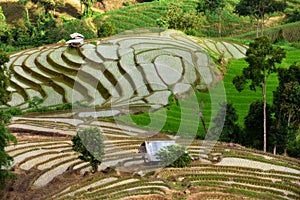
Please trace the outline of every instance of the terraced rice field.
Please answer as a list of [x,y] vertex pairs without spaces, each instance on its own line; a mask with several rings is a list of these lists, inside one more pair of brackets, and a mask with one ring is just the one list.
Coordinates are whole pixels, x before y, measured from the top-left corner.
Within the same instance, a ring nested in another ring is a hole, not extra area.
[[[217,143],[210,152],[207,152],[204,141],[196,141],[191,142],[178,138],[176,143],[187,146],[191,156],[201,159],[193,162],[190,167],[181,169],[171,168],[160,169],[160,165],[145,165],[141,157],[137,152],[138,147],[145,139],[145,134],[151,134],[147,131],[139,128],[107,121],[93,121],[90,125],[99,127],[104,134],[105,142],[105,155],[98,173],[86,176],[82,174],[89,172],[89,164],[77,159],[78,154],[71,150],[71,142],[68,136],[60,139],[20,141],[17,146],[10,146],[5,149],[15,159],[13,169],[30,174],[30,183],[27,187],[37,191],[41,189],[51,191],[46,194],[38,194],[47,199],[119,199],[131,197],[141,198],[141,195],[157,195],[162,198],[176,196],[188,191],[192,192],[192,195],[198,195],[202,197],[217,199],[226,196],[231,199],[242,197],[249,198],[297,199],[300,194],[299,186],[300,182],[300,161],[296,159],[268,154],[263,154],[259,151],[247,149],[239,146],[222,143]],[[62,118],[36,118],[21,117],[15,118],[11,126],[23,128],[22,132],[27,129],[21,125],[27,124],[36,127],[35,131],[42,135],[44,127],[55,131],[62,131],[67,129],[75,134],[75,125],[85,127],[83,121],[77,120],[76,124],[72,119]],[[81,178],[73,180],[54,190],[47,189],[54,183],[75,173]],[[118,171],[104,172],[99,171],[110,166]],[[154,135],[146,140],[164,140]],[[221,160],[214,160],[213,156],[217,154],[221,156]],[[136,174],[132,177],[128,172]],[[145,176],[139,175],[148,174]]]
[[204,90],[220,79],[222,75],[206,52],[217,54],[222,54],[226,57],[233,58],[240,58],[244,56],[247,46],[233,43],[203,39],[190,38],[176,31],[166,31],[158,33],[120,35],[103,40],[90,41],[79,48],[70,48],[65,45],[51,45],[19,52],[10,56],[10,61],[8,65],[14,73],[11,79],[11,84],[8,89],[11,93],[10,106],[19,106],[26,109],[28,102],[36,96],[45,99],[43,106],[52,106],[64,103],[86,102],[91,105],[103,107],[116,107],[124,105],[140,105],[149,106],[156,109],[167,104],[170,93],[178,94],[183,93],[192,88]]

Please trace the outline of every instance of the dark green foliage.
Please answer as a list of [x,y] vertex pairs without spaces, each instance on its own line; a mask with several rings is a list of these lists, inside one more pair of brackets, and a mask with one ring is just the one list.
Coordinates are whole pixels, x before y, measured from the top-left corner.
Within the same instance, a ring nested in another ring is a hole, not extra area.
[[97,32],[99,38],[100,37],[102,38],[107,37],[113,35],[116,33],[116,29],[114,25],[109,22],[105,22],[101,24],[100,25],[100,26]]
[[8,42],[10,35],[9,31],[9,27],[6,22],[6,18],[2,10],[2,8],[0,5],[0,42]]
[[[300,66],[295,63],[287,69],[281,68],[278,71],[279,85],[276,90],[273,94],[273,106],[275,114],[276,122],[273,133],[274,134],[273,139],[274,144],[276,144],[279,152],[281,152],[286,149],[287,145],[292,149],[293,145],[294,146],[300,145],[294,142],[297,136],[297,131],[299,130],[300,112]],[[288,145],[289,142],[292,145]]]
[[77,135],[72,138],[73,146],[72,144],[72,149],[80,153],[79,159],[80,159],[86,162],[90,162],[90,164],[92,168],[92,173],[97,172],[98,166],[98,165],[102,163],[102,159],[104,155],[104,147],[103,136],[99,129],[97,127],[93,127],[77,131]]
[[44,15],[39,15],[35,26],[30,23],[30,19],[27,19],[27,22],[25,23],[25,27],[16,27],[11,30],[11,33],[12,37],[11,42],[13,46],[29,46],[27,47],[35,46],[39,46],[45,44],[49,44],[58,42],[61,38],[60,39],[61,32],[59,26],[58,26],[56,21],[52,15],[42,16]]
[[242,0],[236,5],[234,13],[235,12],[237,13],[241,16],[252,16],[258,18],[263,18],[266,14],[270,14],[275,12],[278,11],[283,11],[286,7],[286,3],[285,1],[265,0]]
[[29,20],[28,23],[25,23],[26,27],[16,27],[11,30],[11,34],[10,43],[15,47],[35,47],[40,46],[45,44],[49,44],[56,43],[62,40],[66,40],[70,39],[70,34],[75,33],[73,32],[78,32],[85,36],[85,39],[96,38],[97,36],[85,22],[85,21],[77,19],[67,21],[60,25],[58,24],[56,20],[52,15],[44,16],[40,15],[35,25],[32,25]]
[[39,105],[43,103],[44,100],[43,99],[38,97],[39,96],[34,96],[28,103],[28,107],[31,108],[37,109]]
[[250,81],[250,86],[249,84],[250,90],[256,91],[256,87],[260,87],[262,90],[262,95],[264,104],[263,109],[264,117],[262,122],[264,129],[263,133],[264,135],[263,141],[264,139],[264,152],[268,151],[267,150],[267,143],[266,145],[267,139],[266,108],[267,96],[266,98],[267,90],[267,80],[271,74],[277,71],[276,63],[281,63],[283,58],[285,58],[286,54],[282,48],[278,47],[274,48],[271,43],[268,37],[265,36],[255,39],[255,41],[250,43],[247,51],[246,52],[246,56],[245,60],[249,65],[243,69],[242,75],[239,75],[233,78],[233,84],[240,93],[243,90],[248,81]]
[[[5,180],[12,177],[12,175],[4,168],[8,168],[13,160],[13,158],[8,155],[5,151],[5,147],[9,145],[10,141],[15,143],[17,142],[15,137],[11,134],[10,134],[8,129],[5,125],[5,124],[10,122],[11,117],[10,113],[5,110],[1,109],[0,110],[0,189],[2,189],[5,185]],[[0,52],[0,102],[0,106],[6,104],[8,100],[9,96],[8,92],[6,91],[6,87],[7,89],[9,83],[10,73],[7,68],[5,64],[5,63],[9,61],[9,59],[5,52],[1,49]]]
[[198,11],[203,12],[219,12],[223,9],[225,5],[225,1],[223,0],[200,0],[198,4],[198,8],[197,6]]
[[290,13],[286,13],[286,23],[290,23],[300,21],[300,8],[294,10]]
[[7,112],[12,116],[22,115],[23,113],[21,109],[17,107],[11,107],[5,111]]
[[287,149],[288,155],[293,157],[300,158],[300,141],[293,140],[295,141],[290,141],[288,144]]
[[233,79],[233,83],[238,91],[242,91],[249,80],[250,80],[250,86],[249,84],[250,89],[256,91],[256,87],[262,88],[265,83],[264,79],[268,77],[272,73],[277,72],[276,63],[281,63],[282,59],[285,58],[285,52],[282,48],[278,47],[274,48],[271,43],[269,39],[265,36],[255,39],[255,41],[250,43],[249,48],[246,53],[246,61],[249,65],[243,69],[243,75],[237,76]]
[[0,105],[6,104],[7,100],[8,102],[9,95],[6,90],[6,89],[8,86],[9,82],[10,72],[5,64],[6,63],[10,60],[9,59],[5,51],[2,50],[4,49],[0,49]]
[[[248,114],[244,119],[245,131],[243,140],[244,140],[242,144],[248,147],[259,149],[261,150],[263,146],[263,140],[264,142],[263,133],[263,123],[262,123],[264,118],[263,113],[263,102],[261,101],[256,101],[251,104],[250,107]],[[272,122],[271,111],[271,107],[267,104],[266,114],[267,126],[267,133],[269,133]],[[269,137],[267,137],[267,138],[269,142]]]
[[160,161],[164,166],[171,167],[180,168],[187,167],[189,166],[191,162],[191,158],[188,153],[186,147],[177,145],[169,145],[171,146],[166,146],[160,149],[160,151],[155,155]]
[[[261,35],[265,34],[264,33],[264,26],[266,15],[269,15],[275,12],[283,12],[286,7],[286,2],[284,1],[270,0],[241,0],[236,6],[234,12],[240,15],[241,16],[248,16],[256,19],[257,21],[257,30],[258,32],[259,21],[260,19],[261,29]],[[257,31],[257,35],[258,37],[258,33]]]
[[198,13],[198,14],[194,11],[193,10],[189,11],[185,11],[182,6],[182,5],[177,3],[173,3],[169,5],[169,9],[167,10],[166,15],[161,18],[157,20],[157,23],[160,27],[165,28],[174,29],[183,31],[188,34],[192,34],[194,35],[200,32],[203,22],[204,21],[202,15]]
[[[212,131],[219,131],[215,133],[217,134],[221,132],[219,139],[219,141],[226,142],[241,143],[241,131],[242,131],[237,123],[238,117],[238,116],[235,109],[232,104],[233,103],[227,103],[223,102],[225,103],[221,103],[220,107],[220,111],[219,111],[217,116],[213,119],[214,125],[211,130]],[[224,120],[224,124],[223,126],[223,122]],[[222,128],[222,130],[219,129]]]
[[62,34],[61,38],[59,39],[66,39],[66,40],[70,39],[70,37],[69,35],[75,32],[77,32],[83,35],[85,38],[86,39],[96,38],[97,36],[88,26],[83,20],[75,19],[76,20],[71,20],[64,23],[61,28],[60,31]]

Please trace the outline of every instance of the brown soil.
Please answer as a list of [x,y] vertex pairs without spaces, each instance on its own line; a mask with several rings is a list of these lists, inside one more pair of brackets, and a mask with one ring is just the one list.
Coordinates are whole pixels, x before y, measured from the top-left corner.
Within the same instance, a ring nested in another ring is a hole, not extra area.
[[27,132],[23,132],[22,131],[18,132],[12,132],[15,137],[16,137],[18,142],[27,141],[39,141],[44,140],[48,141],[51,140],[55,141],[60,140],[67,140],[71,138],[72,137],[62,136],[55,136],[51,134],[46,135],[48,134],[42,132],[38,132],[35,134]]
[[39,188],[35,188],[31,186],[34,179],[37,178],[41,171],[34,169],[25,172],[25,171],[18,169],[14,169],[19,173],[16,173],[16,179],[9,182],[5,192],[4,196],[0,197],[0,198],[10,200],[16,199],[20,200],[37,199],[46,199],[55,194],[59,191],[74,183],[75,182],[80,181],[85,179],[85,176],[80,174],[75,171],[70,171],[61,175],[57,177],[52,181],[44,187]]

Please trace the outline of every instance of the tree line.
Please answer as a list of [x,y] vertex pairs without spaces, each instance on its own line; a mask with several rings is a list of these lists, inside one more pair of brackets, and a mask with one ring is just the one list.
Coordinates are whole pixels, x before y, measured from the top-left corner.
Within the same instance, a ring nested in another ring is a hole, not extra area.
[[[244,120],[245,129],[242,129],[237,123],[238,117],[235,109],[232,103],[222,103],[221,110],[226,109],[226,116],[218,115],[214,120],[215,124],[211,131],[219,131],[222,121],[222,117],[225,117],[225,123],[219,139],[221,141],[238,143],[250,147],[263,150],[265,152],[273,150],[274,154],[279,153],[296,157],[300,157],[300,107],[300,66],[296,63],[292,64],[288,69],[280,68],[275,64],[280,64],[285,56],[285,51],[279,47],[273,47],[268,37],[262,36],[251,42],[247,51],[245,60],[249,64],[243,70],[241,75],[234,77],[232,82],[239,92],[244,90],[245,86],[249,86],[250,90],[256,91],[258,88],[262,94],[262,100],[251,103],[248,114]],[[277,73],[279,81],[279,85],[273,93],[273,105],[268,105],[266,92],[268,77],[273,73]],[[224,113],[223,110],[218,113]]]

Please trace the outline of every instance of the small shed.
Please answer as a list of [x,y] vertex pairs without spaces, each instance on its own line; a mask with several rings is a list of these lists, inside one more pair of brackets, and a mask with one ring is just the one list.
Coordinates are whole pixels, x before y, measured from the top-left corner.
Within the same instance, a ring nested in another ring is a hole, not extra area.
[[73,39],[67,41],[66,44],[67,44],[72,47],[78,47],[82,45],[83,43],[84,45],[84,36],[81,34],[76,32],[76,33],[69,34],[71,35],[69,36]]
[[157,162],[160,160],[156,158],[155,154],[158,153],[161,148],[166,146],[170,146],[175,144],[175,141],[173,140],[164,140],[160,141],[146,141],[142,143],[138,149],[139,153],[141,153],[144,160],[144,162]]

